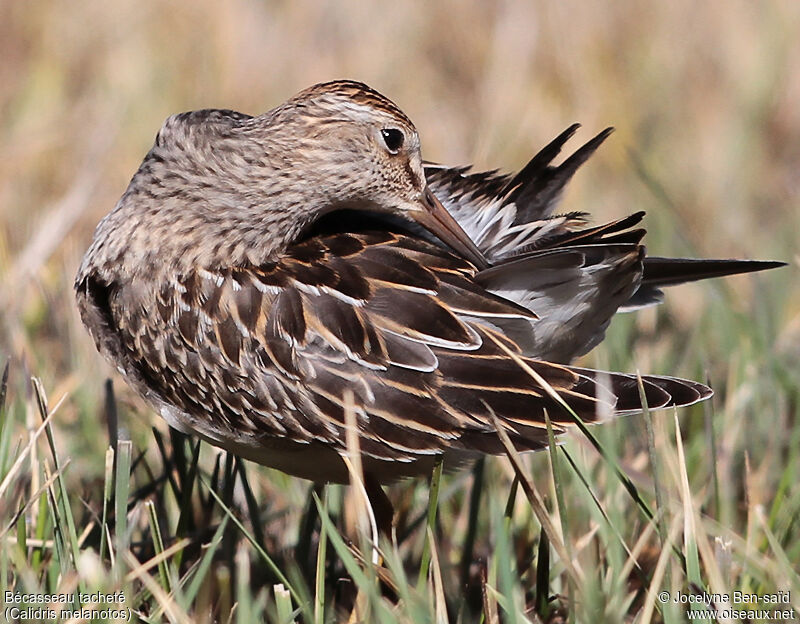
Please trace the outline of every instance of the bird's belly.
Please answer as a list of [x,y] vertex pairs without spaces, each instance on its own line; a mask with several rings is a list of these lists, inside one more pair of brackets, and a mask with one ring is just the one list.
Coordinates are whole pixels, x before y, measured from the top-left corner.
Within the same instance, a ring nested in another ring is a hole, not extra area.
[[[340,453],[329,445],[319,442],[300,443],[283,437],[262,436],[258,437],[220,435],[216,429],[204,427],[199,419],[193,418],[169,405],[162,405],[158,411],[170,426],[189,435],[198,436],[209,443],[243,458],[270,468],[276,469],[289,475],[319,483],[335,483],[346,484],[351,482],[347,467]],[[411,477],[430,475],[439,455],[422,455],[410,461],[386,461],[362,455],[362,467],[365,474],[379,484],[387,484]],[[458,469],[474,460],[478,455],[473,452],[449,449],[443,455],[445,469],[449,471]]]

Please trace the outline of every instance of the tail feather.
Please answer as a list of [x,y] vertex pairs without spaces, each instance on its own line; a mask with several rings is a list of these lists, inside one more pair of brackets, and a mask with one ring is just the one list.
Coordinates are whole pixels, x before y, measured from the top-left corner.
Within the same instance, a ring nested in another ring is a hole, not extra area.
[[785,262],[730,259],[705,259],[683,258],[670,258],[647,256],[644,261],[642,284],[653,287],[670,286],[703,279],[720,277],[759,271],[786,266]]
[[624,305],[620,307],[619,312],[630,312],[662,303],[664,299],[662,288],[705,279],[755,272],[786,266],[785,262],[729,259],[668,258],[647,256],[644,260],[642,281],[639,288]]
[[539,249],[565,248],[581,245],[591,245],[625,243],[639,243],[647,232],[642,228],[633,228],[639,224],[645,215],[645,211],[640,211],[623,218],[597,226],[574,230],[564,229],[560,232],[547,238],[543,237],[527,247],[520,249],[516,255]]
[[525,223],[548,216],[553,212],[564,188],[578,169],[597,149],[613,131],[613,128],[607,128],[582,146],[557,167],[550,164],[565,143],[578,128],[579,124],[573,124],[532,158],[526,166],[508,182],[506,190],[510,191],[505,203],[515,203],[517,210],[516,223]]
[[504,190],[507,194],[514,189],[519,189],[526,183],[539,176],[550,166],[552,161],[556,158],[566,143],[580,127],[580,124],[574,123],[565,130],[532,157],[530,161],[516,174],[509,180]]

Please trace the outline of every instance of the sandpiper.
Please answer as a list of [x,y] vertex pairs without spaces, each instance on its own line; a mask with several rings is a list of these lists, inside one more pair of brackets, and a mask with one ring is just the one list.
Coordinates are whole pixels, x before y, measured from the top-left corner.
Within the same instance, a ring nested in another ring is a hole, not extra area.
[[[598,342],[610,317],[647,288],[648,262],[634,218],[588,230],[578,215],[551,216],[553,201],[570,175],[604,137],[598,138],[559,168],[549,165],[563,142],[559,138],[514,178],[423,165],[416,127],[394,103],[362,83],[338,80],[310,87],[267,113],[251,116],[228,110],[201,110],[169,117],[116,207],[99,224],[74,282],[81,317],[100,351],[171,426],[257,462],[316,482],[346,482],[346,406],[354,416],[366,479],[376,484],[426,472],[440,458],[456,463],[478,455],[503,453],[494,423],[499,422],[520,450],[536,450],[546,445],[545,409],[560,433],[574,421],[563,403],[586,421],[641,410],[635,375],[596,372],[566,364]],[[649,408],[689,405],[712,395],[704,384],[670,377],[642,377]]]

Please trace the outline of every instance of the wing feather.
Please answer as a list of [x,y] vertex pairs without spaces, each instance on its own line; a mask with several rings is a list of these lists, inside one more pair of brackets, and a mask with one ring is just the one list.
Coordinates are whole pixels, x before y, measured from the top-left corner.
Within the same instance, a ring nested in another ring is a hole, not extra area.
[[[153,308],[127,306],[125,285],[116,290],[109,305],[113,322],[121,331],[130,368],[157,392],[160,401],[184,411],[195,429],[224,446],[233,439],[237,446],[260,448],[272,437],[288,438],[299,444],[322,442],[344,453],[346,392],[352,393],[362,453],[381,460],[408,462],[452,448],[473,451],[503,452],[492,432],[494,413],[520,448],[539,448],[546,443],[545,409],[559,432],[574,421],[564,404],[589,423],[615,411],[625,412],[639,408],[631,376],[605,374],[541,361],[501,325],[514,322],[533,326],[539,321],[529,308],[487,291],[484,281],[506,284],[507,274],[500,270],[481,276],[473,266],[433,244],[406,236],[382,232],[320,236],[295,245],[278,261],[265,266],[206,269],[162,285],[153,296]],[[706,394],[706,387],[668,378],[646,377],[644,382],[651,408],[694,401]],[[572,272],[594,252],[583,248],[558,259],[542,254],[542,265]]]

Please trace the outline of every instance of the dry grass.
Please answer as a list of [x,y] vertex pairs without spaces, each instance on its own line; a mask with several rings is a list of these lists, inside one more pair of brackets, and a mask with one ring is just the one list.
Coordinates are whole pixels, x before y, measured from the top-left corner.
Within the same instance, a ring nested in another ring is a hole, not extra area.
[[[411,2],[380,5],[354,2],[160,1],[66,2],[0,2],[0,300],[0,357],[12,360],[8,409],[0,433],[0,480],[39,422],[28,378],[37,375],[52,398],[68,395],[51,424],[70,499],[86,568],[103,569],[98,532],[80,498],[95,512],[102,508],[106,445],[103,380],[113,375],[78,324],[70,283],[96,223],[114,205],[167,114],[213,106],[260,113],[314,82],[340,77],[360,78],[390,96],[417,122],[427,159],[509,169],[521,166],[534,150],[575,120],[585,124],[584,138],[612,123],[619,130],[574,182],[565,200],[567,209],[592,211],[599,220],[647,209],[651,253],[786,259],[794,265],[777,273],[676,290],[661,309],[616,321],[606,344],[589,357],[589,363],[691,376],[709,374],[718,391],[713,418],[717,454],[711,456],[701,408],[682,419],[685,457],[678,456],[672,418],[654,414],[656,449],[669,508],[665,526],[685,559],[698,551],[702,581],[710,587],[759,591],[796,586],[798,550],[798,371],[800,367],[800,298],[797,243],[800,209],[800,2],[755,3],[739,0],[655,2]],[[529,460],[561,529],[583,578],[583,595],[571,612],[580,622],[590,605],[604,605],[609,619],[628,613],[646,620],[648,587],[685,587],[692,570],[663,547],[604,461],[574,440],[567,447],[580,470],[562,466],[565,510],[556,508],[546,456]],[[180,534],[208,541],[224,516],[186,462],[158,451],[147,424],[167,430],[142,403],[117,383],[120,423],[146,457],[137,466],[132,489],[151,483],[159,512],[168,545]],[[479,516],[473,560],[488,560],[488,583],[516,605],[531,604],[535,576],[525,559],[539,542],[538,524],[521,494],[507,521],[501,517],[512,474],[507,462],[488,463],[484,496],[492,510]],[[231,487],[226,502],[241,511],[252,501],[262,508],[252,536],[282,565],[291,560],[304,510],[314,505],[303,482],[248,467],[253,501],[225,480],[224,459],[216,480]],[[274,579],[255,550],[240,548],[241,534],[229,521],[207,583],[223,621],[237,599],[242,613],[279,613],[286,602],[268,586],[246,605],[236,587],[252,560],[254,588]],[[459,557],[470,534],[472,476],[447,477],[442,489],[434,569],[442,565],[449,609],[457,608]],[[51,506],[37,493],[55,467],[42,438],[12,478],[1,514],[4,548],[23,535],[10,522],[22,504],[31,540]],[[629,418],[600,432],[600,438],[650,500],[653,491],[643,425]],[[0,550],[3,586],[52,588],[64,580],[46,578],[63,559],[31,542],[23,551]],[[393,491],[405,526],[425,512],[425,484],[403,484]],[[396,578],[419,558],[426,531],[418,528],[389,560]],[[130,519],[139,560],[154,553],[146,512],[139,504]],[[409,614],[442,614],[441,593],[402,593]],[[552,589],[569,596],[575,587],[553,555]],[[639,557],[645,572],[627,583],[627,556],[617,537]],[[173,469],[198,486],[180,502],[183,485],[157,482]],[[173,619],[200,612],[210,593],[199,592],[197,601],[177,605]],[[607,523],[576,476],[584,474],[611,519]],[[214,450],[201,453],[199,474],[213,482]],[[495,551],[501,563],[514,560],[515,580],[491,561]],[[41,529],[45,541],[59,524],[58,514]],[[374,613],[385,615],[380,596],[368,594]],[[464,622],[484,607],[462,604]],[[339,597],[328,585],[328,618]],[[175,570],[202,559],[197,548]],[[140,577],[129,577],[126,586],[143,592]],[[313,578],[315,546],[305,556]],[[339,510],[341,493],[333,492],[330,509]],[[170,586],[167,571],[155,587]],[[491,616],[494,597],[483,604]]]

